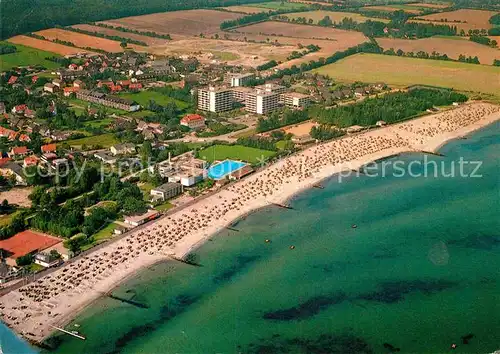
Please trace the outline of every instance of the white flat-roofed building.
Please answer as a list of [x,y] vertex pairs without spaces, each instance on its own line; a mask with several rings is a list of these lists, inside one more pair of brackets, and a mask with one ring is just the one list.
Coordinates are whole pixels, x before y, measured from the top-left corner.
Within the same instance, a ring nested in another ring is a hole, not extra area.
[[274,92],[258,90],[252,93],[248,93],[246,98],[245,105],[245,109],[249,112],[259,114],[266,114],[275,110],[279,107],[279,94]]
[[125,223],[136,227],[137,226],[141,225],[147,222],[155,219],[159,216],[159,212],[155,210],[149,210],[149,211],[143,214],[139,215],[130,215],[125,217],[124,221]]
[[232,89],[233,97],[233,101],[242,103],[243,104],[244,104],[247,96],[247,94],[254,92],[255,90],[251,88],[247,87],[235,87]]
[[258,86],[255,87],[255,89],[262,91],[271,92],[281,94],[285,93],[287,89],[285,86],[280,85],[272,83],[266,83],[266,84]]
[[183,188],[182,184],[169,182],[155,188],[151,189],[150,193],[153,198],[165,201],[174,197],[182,193],[183,192]]
[[290,93],[286,93],[282,94],[282,100],[285,106],[293,108],[303,108],[309,105],[310,103],[310,96],[301,93],[293,92],[288,92]]
[[229,82],[232,87],[237,87],[244,86],[250,81],[255,79],[255,74],[251,73],[240,73],[236,74],[229,74]]
[[210,88],[198,89],[198,109],[205,111],[215,112],[216,113],[231,110],[233,106],[233,94],[231,89],[227,88],[222,88],[208,87]]

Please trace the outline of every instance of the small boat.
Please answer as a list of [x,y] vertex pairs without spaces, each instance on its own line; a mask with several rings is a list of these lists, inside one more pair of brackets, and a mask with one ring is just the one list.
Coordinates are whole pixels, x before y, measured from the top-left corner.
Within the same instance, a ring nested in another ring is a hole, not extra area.
[[271,240],[267,239],[266,238],[265,243],[270,243],[270,241]]
[[352,224],[351,227],[351,228],[356,229],[357,227],[357,225],[356,224]]
[[291,246],[290,247],[291,250],[295,249],[295,246],[293,245]]

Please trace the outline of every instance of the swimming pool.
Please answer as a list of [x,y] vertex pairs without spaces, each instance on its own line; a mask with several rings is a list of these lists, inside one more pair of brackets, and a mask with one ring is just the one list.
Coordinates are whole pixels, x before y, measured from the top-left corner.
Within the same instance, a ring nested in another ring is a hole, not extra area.
[[230,160],[225,160],[223,161],[211,166],[208,170],[208,177],[215,180],[219,180],[223,178],[229,174],[234,172],[247,165],[243,162]]

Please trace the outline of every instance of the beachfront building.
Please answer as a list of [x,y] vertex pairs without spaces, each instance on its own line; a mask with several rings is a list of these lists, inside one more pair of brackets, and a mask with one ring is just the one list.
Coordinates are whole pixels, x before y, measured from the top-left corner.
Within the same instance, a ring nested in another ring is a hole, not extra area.
[[205,122],[205,118],[202,116],[198,114],[189,114],[185,116],[180,120],[180,124],[194,130],[203,129],[206,127]]
[[285,106],[292,108],[304,108],[310,104],[310,97],[311,96],[300,93],[294,92],[288,92],[290,93],[286,93],[282,94],[282,100]]
[[209,88],[198,89],[198,109],[200,110],[214,112],[216,113],[231,110],[233,106],[233,94],[231,89],[225,88],[221,88],[209,87]]
[[143,214],[139,215],[134,215],[126,216],[124,220],[125,223],[130,225],[136,227],[143,224],[147,222],[155,219],[159,216],[159,212],[155,210],[149,210],[149,211]]
[[244,86],[250,82],[256,78],[254,77],[256,77],[254,73],[232,73],[228,75],[228,80],[232,88],[233,87],[237,87]]
[[279,94],[274,92],[257,90],[257,91],[247,94],[245,103],[245,107],[246,111],[253,113],[260,114],[267,114],[279,108]]
[[150,191],[151,196],[154,201],[158,200],[165,201],[174,197],[181,194],[183,191],[183,186],[179,183],[168,182],[158,187],[154,188]]

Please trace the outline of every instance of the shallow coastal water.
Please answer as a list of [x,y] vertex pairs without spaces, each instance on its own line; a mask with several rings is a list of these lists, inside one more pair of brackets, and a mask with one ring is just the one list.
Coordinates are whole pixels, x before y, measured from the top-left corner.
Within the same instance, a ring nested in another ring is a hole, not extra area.
[[0,322],[0,353],[11,354],[35,354],[37,351],[33,348],[32,348],[6,326]]
[[[428,156],[428,161],[447,162],[447,173],[451,162],[463,157],[467,160],[482,160],[481,178],[442,177],[398,178],[389,175],[384,178],[352,177],[340,183],[334,178],[324,183],[325,189],[314,189],[297,196],[292,202],[294,210],[270,208],[257,212],[233,226],[240,232],[225,230],[195,252],[199,267],[170,262],[151,267],[115,290],[113,298],[103,298],[81,314],[68,328],[76,329],[72,324],[79,323],[78,331],[89,338],[85,341],[58,334],[50,342],[60,353],[137,353],[332,352],[387,353],[400,347],[401,352],[424,353],[446,353],[453,342],[458,345],[456,352],[491,352],[497,349],[500,330],[500,306],[497,300],[500,290],[499,175],[500,124],[496,123],[464,140],[452,142],[440,150],[446,157]],[[408,155],[397,158],[407,163],[424,160],[423,155]],[[119,301],[115,297],[132,300],[141,307]],[[472,172],[473,166],[465,166],[465,172]]]

